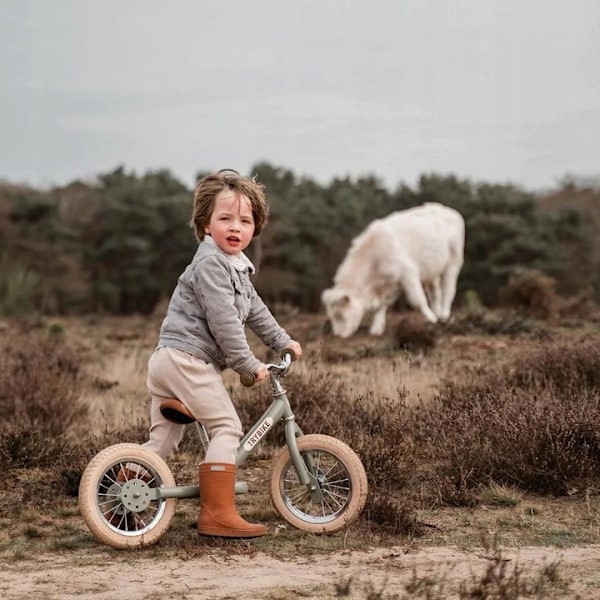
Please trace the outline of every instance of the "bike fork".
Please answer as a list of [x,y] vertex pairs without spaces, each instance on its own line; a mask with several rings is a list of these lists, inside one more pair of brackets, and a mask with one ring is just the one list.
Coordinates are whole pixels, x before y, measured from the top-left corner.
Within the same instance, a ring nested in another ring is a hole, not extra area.
[[295,468],[300,483],[304,485],[309,493],[312,501],[316,503],[321,503],[323,498],[318,479],[315,475],[315,467],[309,452],[301,452],[297,443],[297,438],[303,435],[293,416],[285,420],[285,433],[286,441],[292,462]]

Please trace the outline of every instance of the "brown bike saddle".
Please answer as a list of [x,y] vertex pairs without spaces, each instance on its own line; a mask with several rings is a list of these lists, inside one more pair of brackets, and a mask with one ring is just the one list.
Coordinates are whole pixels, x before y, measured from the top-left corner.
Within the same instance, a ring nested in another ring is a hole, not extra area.
[[164,418],[176,424],[187,424],[195,422],[197,420],[182,402],[175,398],[170,398],[163,401],[160,406],[160,411]]

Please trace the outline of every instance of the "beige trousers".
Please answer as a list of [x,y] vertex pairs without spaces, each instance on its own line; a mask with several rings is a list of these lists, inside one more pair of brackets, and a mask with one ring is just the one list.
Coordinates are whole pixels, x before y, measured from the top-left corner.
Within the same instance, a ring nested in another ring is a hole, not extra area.
[[169,347],[160,347],[149,357],[147,385],[152,396],[151,407],[151,423],[149,441],[143,446],[154,451],[164,458],[176,451],[183,435],[185,426],[173,423],[165,419],[160,412],[159,408],[163,398],[178,398],[206,428],[209,436],[209,443],[204,460],[208,462],[235,463],[236,452],[243,433],[241,423],[221,376],[214,366],[185,352]]

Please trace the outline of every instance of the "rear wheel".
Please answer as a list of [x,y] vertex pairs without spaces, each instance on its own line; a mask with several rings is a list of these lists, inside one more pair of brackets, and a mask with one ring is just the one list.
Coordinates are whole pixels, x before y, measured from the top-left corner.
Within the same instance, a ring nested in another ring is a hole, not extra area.
[[169,467],[162,458],[155,453],[135,444],[124,443],[108,447],[97,454],[89,463],[83,473],[79,488],[79,506],[81,515],[91,532],[102,542],[115,548],[124,549],[150,545],[158,541],[169,527],[174,517],[176,505],[176,498],[156,499],[152,490],[161,487],[175,487],[175,481]]
[[297,443],[301,453],[316,479],[320,490],[320,499],[314,500],[304,484],[300,483],[287,446],[283,447],[275,457],[271,483],[271,497],[276,509],[285,520],[298,529],[319,534],[327,534],[334,533],[346,527],[356,520],[364,507],[368,491],[367,476],[361,461],[354,451],[346,444],[332,437],[318,434],[312,434],[297,438]]

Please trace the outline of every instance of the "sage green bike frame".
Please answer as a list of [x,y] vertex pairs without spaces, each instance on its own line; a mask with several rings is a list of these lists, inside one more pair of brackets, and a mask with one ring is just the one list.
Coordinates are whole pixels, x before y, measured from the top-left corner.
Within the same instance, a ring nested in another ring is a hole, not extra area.
[[[237,451],[235,464],[238,468],[252,454],[259,444],[279,422],[284,425],[286,444],[300,483],[306,487],[314,502],[322,502],[322,496],[318,482],[314,474],[315,470],[309,453],[300,453],[296,439],[304,434],[297,424],[286,391],[279,380],[287,371],[291,363],[291,354],[288,352],[283,355],[281,363],[275,364],[267,364],[272,390],[272,402],[269,407],[242,439]],[[149,489],[150,495],[148,499],[155,500],[173,498],[182,499],[199,498],[200,490],[198,485],[193,486],[161,487]],[[204,426],[196,422],[200,438],[205,448],[208,443],[208,435]],[[248,493],[247,483],[243,482],[236,482],[236,494]]]

